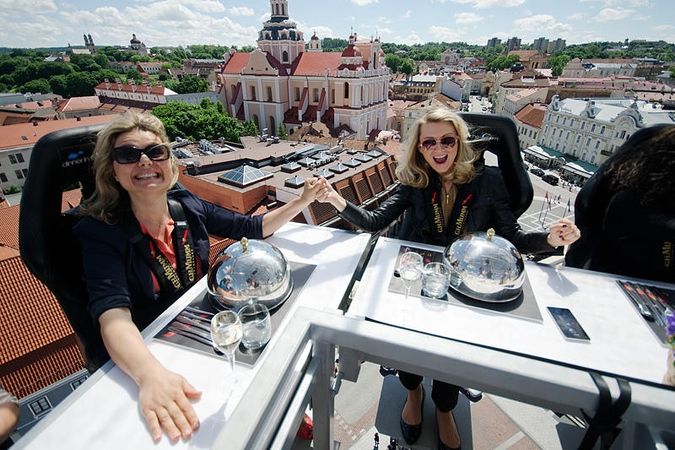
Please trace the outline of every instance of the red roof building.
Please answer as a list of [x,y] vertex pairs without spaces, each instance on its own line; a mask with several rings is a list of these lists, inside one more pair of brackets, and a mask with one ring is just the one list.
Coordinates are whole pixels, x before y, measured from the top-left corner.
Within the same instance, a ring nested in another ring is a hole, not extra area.
[[349,43],[342,53],[332,52],[322,52],[316,36],[312,38],[307,52],[302,32],[296,29],[296,24],[288,17],[288,2],[284,0],[271,0],[272,15],[259,33],[258,48],[250,53],[239,53],[235,51],[226,56],[225,64],[219,76],[221,85],[220,98],[230,115],[244,121],[252,120],[260,130],[267,129],[267,134],[275,135],[280,125],[285,127],[287,135],[291,135],[307,123],[315,121],[323,122],[332,133],[347,128],[353,131],[356,139],[364,139],[374,130],[380,130],[386,126],[389,73],[379,39],[359,40],[354,32],[349,38]]

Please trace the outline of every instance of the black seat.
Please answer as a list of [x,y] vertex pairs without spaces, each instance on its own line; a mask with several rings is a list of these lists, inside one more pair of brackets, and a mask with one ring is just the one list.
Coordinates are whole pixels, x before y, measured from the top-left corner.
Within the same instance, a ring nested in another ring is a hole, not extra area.
[[496,155],[501,172],[510,197],[510,205],[516,218],[523,214],[531,204],[534,194],[532,184],[521,155],[517,129],[512,119],[506,116],[493,114],[469,113],[460,113],[460,116],[468,123],[471,133],[471,140],[479,140],[473,145],[477,150],[490,152]]
[[79,245],[72,233],[72,228],[78,219],[73,211],[62,213],[62,191],[80,187],[84,199],[94,191],[94,180],[91,171],[91,158],[97,134],[105,125],[95,125],[57,131],[44,136],[34,145],[21,198],[19,224],[19,241],[21,257],[31,273],[47,286],[56,297],[82,345],[89,370],[95,370],[103,361],[104,356],[96,353],[102,348],[100,334],[87,311],[87,291],[81,277],[82,265]]

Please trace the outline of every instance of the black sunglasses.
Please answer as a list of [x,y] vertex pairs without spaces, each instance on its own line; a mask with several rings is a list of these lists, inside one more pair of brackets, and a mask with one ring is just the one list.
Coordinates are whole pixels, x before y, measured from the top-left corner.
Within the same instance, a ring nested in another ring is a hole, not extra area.
[[130,164],[138,162],[140,159],[142,154],[144,154],[150,159],[154,161],[164,161],[170,158],[171,152],[169,145],[165,144],[153,144],[143,149],[131,146],[122,146],[113,148],[113,159],[120,164]]
[[[440,139],[440,143],[443,148],[451,148],[456,144],[457,140],[455,137],[445,137]],[[437,143],[436,139],[427,139],[420,143],[422,148],[426,151],[428,151],[436,147]]]

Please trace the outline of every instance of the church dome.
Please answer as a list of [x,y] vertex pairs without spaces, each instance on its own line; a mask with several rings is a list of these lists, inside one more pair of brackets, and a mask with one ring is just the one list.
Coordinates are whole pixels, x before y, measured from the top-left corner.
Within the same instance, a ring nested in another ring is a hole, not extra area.
[[343,51],[341,56],[344,57],[358,57],[362,56],[360,49],[356,46],[352,44],[349,44]]

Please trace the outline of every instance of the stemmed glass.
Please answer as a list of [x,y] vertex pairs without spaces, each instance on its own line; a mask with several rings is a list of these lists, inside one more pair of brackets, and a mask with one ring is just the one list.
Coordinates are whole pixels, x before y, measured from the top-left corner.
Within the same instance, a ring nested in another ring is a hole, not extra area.
[[406,290],[405,298],[408,298],[413,282],[420,279],[423,267],[423,258],[419,253],[413,252],[405,252],[400,257],[398,270],[399,274],[404,283]]
[[227,356],[229,362],[231,367],[231,376],[236,383],[235,370],[235,352],[242,338],[243,331],[239,315],[235,312],[228,310],[224,310],[214,315],[211,321],[211,337],[214,348],[215,347]]

